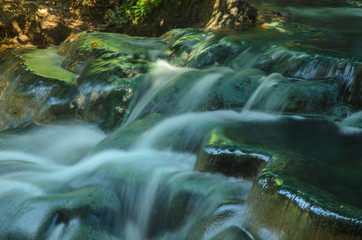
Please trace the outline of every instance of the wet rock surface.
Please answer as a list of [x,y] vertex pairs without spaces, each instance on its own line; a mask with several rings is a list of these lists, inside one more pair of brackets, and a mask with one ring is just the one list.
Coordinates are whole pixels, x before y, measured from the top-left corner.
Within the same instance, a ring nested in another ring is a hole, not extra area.
[[267,164],[271,157],[260,154],[254,153],[249,150],[236,145],[216,145],[211,144],[204,147],[198,155],[195,165],[194,169],[202,172],[221,173],[230,176],[239,177],[247,179],[254,180],[258,174]]
[[315,48],[292,43],[289,43],[284,46],[275,46],[266,52],[258,66],[267,72],[278,72],[287,77],[304,80],[313,80],[332,79],[338,82],[344,89],[347,102],[360,107],[362,103],[362,99],[361,76],[362,72],[361,67],[361,59],[347,56],[343,56],[343,54],[335,54],[322,51]]

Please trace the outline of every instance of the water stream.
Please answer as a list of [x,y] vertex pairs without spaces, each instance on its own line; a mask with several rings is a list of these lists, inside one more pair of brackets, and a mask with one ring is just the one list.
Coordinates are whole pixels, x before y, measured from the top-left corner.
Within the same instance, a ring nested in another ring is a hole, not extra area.
[[[54,240],[83,239],[158,240],[197,240],[292,239],[293,231],[300,233],[297,226],[287,213],[266,216],[274,222],[269,226],[253,215],[249,196],[260,184],[265,183],[261,196],[269,196],[267,180],[271,181],[273,187],[287,186],[278,192],[294,215],[293,201],[311,201],[299,207],[319,217],[337,208],[335,216],[346,214],[347,222],[362,226],[361,201],[361,146],[362,140],[361,109],[348,103],[339,94],[354,86],[352,79],[346,88],[341,78],[358,78],[358,67],[334,79],[334,68],[323,63],[329,71],[308,72],[309,66],[318,67],[314,62],[293,75],[294,60],[303,58],[308,53],[285,50],[273,55],[273,45],[283,44],[293,39],[298,40],[297,48],[310,41],[313,50],[322,43],[319,38],[313,42],[307,35],[315,30],[291,32],[288,24],[298,23],[329,30],[327,36],[336,36],[332,43],[321,48],[334,53],[343,51],[359,59],[362,52],[361,41],[357,39],[361,29],[361,8],[355,8],[302,5],[298,1],[292,6],[284,7],[285,1],[261,1],[255,1],[256,7],[268,7],[273,10],[289,11],[296,17],[288,22],[268,23],[267,29],[257,28],[240,33],[231,32],[221,33],[222,38],[232,38],[241,45],[249,41],[251,45],[224,64],[216,63],[206,67],[197,68],[189,62],[182,65],[175,60],[157,59],[163,49],[151,49],[146,54],[151,61],[149,72],[143,74],[145,84],[129,107],[118,127],[109,133],[100,130],[94,121],[66,119],[66,111],[60,110],[63,118],[52,124],[41,123],[39,116],[29,124],[0,133],[0,239],[39,239]],[[25,54],[25,66],[42,77],[54,78],[60,75],[59,80],[69,83],[68,87],[77,84],[77,75],[61,68],[60,63],[65,59],[51,49]],[[206,152],[216,164],[218,153],[227,159],[245,157],[265,163],[265,170],[258,169],[255,176],[247,177],[233,176],[222,171],[206,171],[195,169],[196,163]],[[93,78],[87,86],[97,88],[97,94],[89,90],[89,104],[99,104],[101,111],[107,101],[101,101],[96,97],[111,95],[108,89],[116,89],[118,82],[108,88],[94,83],[99,79]],[[280,58],[283,66],[286,52],[292,55],[288,71],[274,72],[267,62]],[[349,30],[332,22],[329,14],[341,18],[348,16]],[[285,224],[293,230],[278,231],[283,217],[292,223]],[[53,60],[37,68],[37,61],[42,57]],[[77,117],[84,108],[76,110],[75,100],[69,104]],[[204,54],[195,50],[181,56],[182,60],[193,54]],[[147,42],[143,47],[141,39],[136,42],[137,47],[147,48]],[[284,206],[281,202],[274,214],[281,212]],[[253,181],[269,174],[272,178]],[[346,43],[340,44],[346,36],[352,36]],[[41,100],[40,87],[34,91]],[[1,92],[0,98],[4,103],[7,98]],[[7,120],[17,113],[6,113]],[[122,78],[121,87],[129,86]],[[133,57],[142,63],[146,59]],[[212,145],[210,152],[203,147]],[[123,61],[126,57],[115,56]],[[270,204],[271,200],[267,199],[264,204]],[[343,114],[336,115],[340,108]],[[102,117],[113,117],[114,113]],[[347,65],[341,62],[339,68]],[[54,105],[50,98],[48,105]],[[51,65],[56,65],[57,73]],[[158,42],[151,46],[157,48]],[[126,40],[132,46],[132,40]],[[280,199],[273,195],[271,199]]]

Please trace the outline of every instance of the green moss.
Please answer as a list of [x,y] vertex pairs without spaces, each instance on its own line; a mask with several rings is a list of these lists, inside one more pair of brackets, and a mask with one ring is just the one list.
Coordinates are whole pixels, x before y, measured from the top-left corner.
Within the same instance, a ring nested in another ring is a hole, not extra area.
[[230,64],[230,61],[234,59],[237,55],[248,47],[243,41],[229,37],[224,37],[214,33],[197,31],[184,31],[178,32],[178,31],[165,36],[167,40],[170,36],[174,37],[166,51],[166,53],[170,55],[172,63],[179,66],[186,66],[190,67],[203,68],[210,65],[221,64],[225,65]]
[[23,54],[25,62],[24,63],[28,69],[32,71],[36,74],[42,76],[46,78],[57,79],[69,83],[74,84],[78,75],[74,74],[74,73],[64,69],[60,66],[63,60],[65,58],[57,54],[57,49],[50,48],[48,49],[39,49],[29,50],[24,54]]

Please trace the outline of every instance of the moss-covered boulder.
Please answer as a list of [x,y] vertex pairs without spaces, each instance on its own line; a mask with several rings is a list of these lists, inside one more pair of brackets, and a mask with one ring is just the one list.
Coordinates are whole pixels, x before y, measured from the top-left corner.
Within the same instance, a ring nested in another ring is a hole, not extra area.
[[[67,105],[71,102],[72,97],[76,94],[77,90],[75,86],[64,81],[40,74],[33,71],[26,63],[25,55],[32,50],[23,52],[19,51],[12,51],[8,50],[0,53],[1,65],[0,87],[1,93],[0,100],[0,129],[5,130],[25,126],[37,121],[41,122],[48,123],[56,119],[62,119],[62,117],[71,115],[75,112]],[[10,62],[8,59],[12,59]]]
[[201,68],[212,65],[225,65],[232,60],[243,51],[249,47],[249,45],[238,39],[217,34],[210,32],[205,32],[201,30],[189,29],[176,29],[170,31],[162,36],[162,38],[169,41],[169,45],[166,52],[170,57],[172,63],[179,66],[183,66]]
[[339,83],[344,88],[346,101],[360,108],[362,103],[361,80],[362,69],[361,64],[361,59],[356,56],[351,56],[336,52],[330,52],[306,45],[298,43],[286,43],[288,44],[274,46],[267,51],[257,65],[259,67],[268,73],[274,72],[278,72],[287,77],[304,80],[310,80],[333,79]]
[[264,95],[257,96],[250,107],[255,110],[264,110],[272,112],[295,113],[333,115],[333,109],[337,106],[343,104],[343,90],[337,82],[331,79],[327,80],[310,80],[312,81],[290,80],[284,79],[277,82],[269,89],[265,89]]
[[[59,48],[39,49],[10,50],[1,52],[1,62],[2,74],[1,79],[2,93],[2,131],[35,122],[48,123],[65,119],[76,119],[99,124],[105,130],[110,130],[120,125],[124,118],[128,113],[128,106],[141,94],[148,84],[144,76],[138,74],[148,72],[152,63],[165,47],[165,43],[158,39],[134,38],[125,35],[117,34],[98,33],[81,33],[66,40]],[[12,61],[6,60],[13,57]],[[39,64],[40,60],[44,64]]]
[[[132,64],[136,64],[138,60],[143,65],[147,65],[145,61],[155,61],[160,54],[165,49],[166,45],[163,41],[156,38],[133,37],[122,34],[95,32],[81,32],[66,39],[60,46],[58,52],[65,57],[64,61],[62,63],[62,67],[73,72],[79,73],[83,73],[84,69],[89,65],[94,64],[92,71],[96,71],[103,66],[111,68],[119,64],[118,74],[124,75],[124,77],[132,77],[137,73],[142,72],[142,68],[135,72],[128,68]],[[125,64],[124,68],[119,66]]]

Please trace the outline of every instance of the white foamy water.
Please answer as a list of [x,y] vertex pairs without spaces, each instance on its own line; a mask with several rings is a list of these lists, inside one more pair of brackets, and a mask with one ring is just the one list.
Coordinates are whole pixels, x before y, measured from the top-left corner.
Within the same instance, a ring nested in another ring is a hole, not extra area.
[[101,141],[106,135],[96,128],[91,128],[87,126],[75,125],[60,125],[56,126],[45,126],[37,129],[28,134],[9,134],[0,136],[0,150],[2,146],[7,149],[24,152],[35,155],[45,157],[63,165],[71,164],[76,161],[85,153]]
[[[251,187],[251,183],[243,180],[231,178],[220,175],[215,176],[192,171],[197,156],[191,154],[142,148],[130,151],[112,150],[103,151],[93,154],[88,153],[92,146],[104,138],[104,134],[95,129],[84,126],[56,126],[54,127],[43,127],[21,134],[14,134],[5,136],[12,142],[10,146],[7,141],[1,141],[0,162],[0,197],[4,202],[11,198],[11,204],[0,204],[0,212],[10,211],[13,215],[1,215],[0,222],[7,230],[0,232],[1,237],[19,230],[34,239],[41,230],[47,229],[45,239],[50,240],[66,239],[75,236],[91,226],[95,229],[89,232],[94,235],[103,236],[102,239],[145,240],[154,234],[167,236],[171,235],[180,240],[186,234],[194,234],[196,224],[201,224],[207,216],[211,215],[225,199],[245,199]],[[173,229],[171,222],[175,214],[182,215],[177,229],[170,232],[166,229]],[[77,156],[73,161],[61,160],[68,157],[71,152]],[[33,209],[25,214],[17,213],[17,209]],[[83,194],[88,191],[92,196],[91,204]],[[84,144],[76,144],[77,141],[87,143],[87,152],[84,148]],[[178,201],[185,204],[175,208]],[[13,216],[10,222],[5,221],[8,216]],[[15,150],[8,150],[13,146],[17,146]],[[54,146],[52,151],[45,149]],[[92,225],[95,220],[97,227]],[[112,220],[107,219],[111,214]],[[189,209],[183,213],[182,209]],[[30,221],[34,223],[25,224]]]

